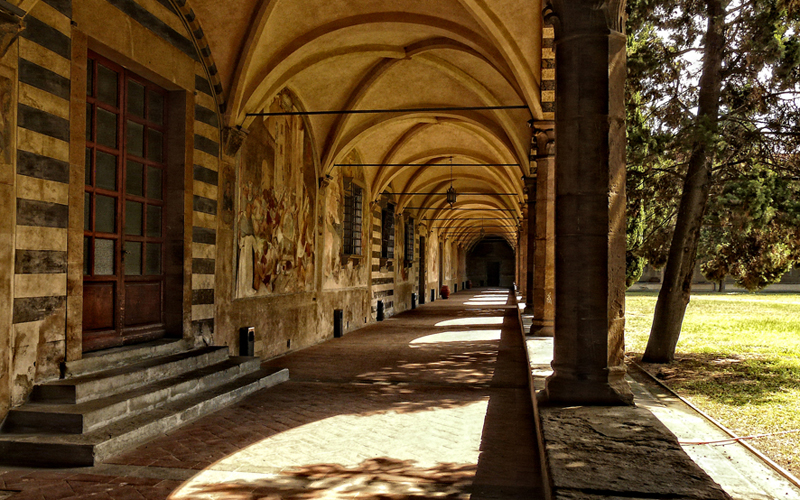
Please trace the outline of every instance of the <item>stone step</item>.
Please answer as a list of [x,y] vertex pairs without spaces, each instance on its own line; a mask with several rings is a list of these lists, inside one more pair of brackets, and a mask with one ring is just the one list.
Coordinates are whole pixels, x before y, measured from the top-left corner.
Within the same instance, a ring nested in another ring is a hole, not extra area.
[[191,346],[185,339],[162,339],[142,344],[123,346],[84,354],[82,359],[66,362],[63,366],[62,378],[71,378],[109,370],[136,362],[189,350]]
[[10,434],[0,435],[0,464],[21,466],[62,467],[92,466],[122,451],[235,402],[253,392],[289,380],[288,369],[260,369],[236,380],[163,405],[159,408],[124,419],[84,434]]
[[71,378],[54,381],[34,386],[29,401],[45,403],[75,404],[128,391],[154,382],[223,361],[228,355],[228,347],[203,347],[196,349],[148,359],[107,370]]
[[171,402],[231,381],[238,377],[257,371],[260,367],[260,359],[251,357],[233,357],[218,363],[139,387],[133,390],[72,405],[31,402],[10,410],[0,429],[5,433],[17,434],[24,433],[55,433],[78,434],[89,432],[119,420],[152,410]]

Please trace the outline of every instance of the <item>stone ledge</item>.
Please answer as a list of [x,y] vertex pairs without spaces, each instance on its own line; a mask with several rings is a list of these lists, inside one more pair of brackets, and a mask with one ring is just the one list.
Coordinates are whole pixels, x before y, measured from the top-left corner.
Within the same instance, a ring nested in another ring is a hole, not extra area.
[[647,409],[632,407],[605,407],[576,406],[572,407],[538,407],[538,418],[544,449],[543,455],[548,472],[553,499],[598,499],[602,498],[651,499],[672,498],[706,500],[730,500],[729,496],[682,450],[676,437]]
[[544,388],[545,379],[551,372],[553,338],[541,337],[525,337],[522,313],[519,313],[521,333],[526,341],[526,354],[529,364],[529,384],[535,418],[546,500],[643,500],[666,499],[705,500],[731,500],[730,496],[699,467],[683,450],[674,434],[650,411],[640,407],[618,406],[546,406],[537,404],[536,392]]

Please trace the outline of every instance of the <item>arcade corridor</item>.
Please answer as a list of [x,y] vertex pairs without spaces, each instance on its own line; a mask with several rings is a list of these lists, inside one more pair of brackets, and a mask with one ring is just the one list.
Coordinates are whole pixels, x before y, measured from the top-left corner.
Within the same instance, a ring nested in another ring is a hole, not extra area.
[[240,403],[203,418],[93,468],[47,472],[19,470],[0,474],[0,489],[23,490],[7,498],[85,498],[91,491],[99,498],[167,498],[183,499],[264,498],[453,498],[542,498],[540,476],[524,351],[517,313],[505,289],[481,289],[461,292],[327,342],[268,362],[270,366],[290,368],[290,381],[252,395]]

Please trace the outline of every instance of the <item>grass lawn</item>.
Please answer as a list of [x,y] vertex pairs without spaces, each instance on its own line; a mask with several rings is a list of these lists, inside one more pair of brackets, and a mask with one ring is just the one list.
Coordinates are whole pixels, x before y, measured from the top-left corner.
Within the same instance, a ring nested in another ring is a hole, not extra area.
[[[668,365],[649,365],[643,366],[674,390],[740,436],[797,430],[797,432],[747,441],[796,476],[800,478],[800,294],[774,293],[726,293],[700,292],[692,295],[686,314],[674,362]],[[626,299],[626,346],[629,354],[638,361],[646,346],[657,296],[656,292],[628,292]]]

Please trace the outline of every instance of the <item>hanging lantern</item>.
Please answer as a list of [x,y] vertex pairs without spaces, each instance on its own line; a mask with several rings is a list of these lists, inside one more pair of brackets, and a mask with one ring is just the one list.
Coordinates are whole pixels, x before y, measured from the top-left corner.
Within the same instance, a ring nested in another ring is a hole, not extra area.
[[446,192],[446,200],[452,207],[456,202],[457,194],[452,184]]
[[451,207],[456,203],[457,194],[453,186],[453,174],[452,155],[450,158],[450,186],[446,192],[446,199],[447,203],[449,203]]

